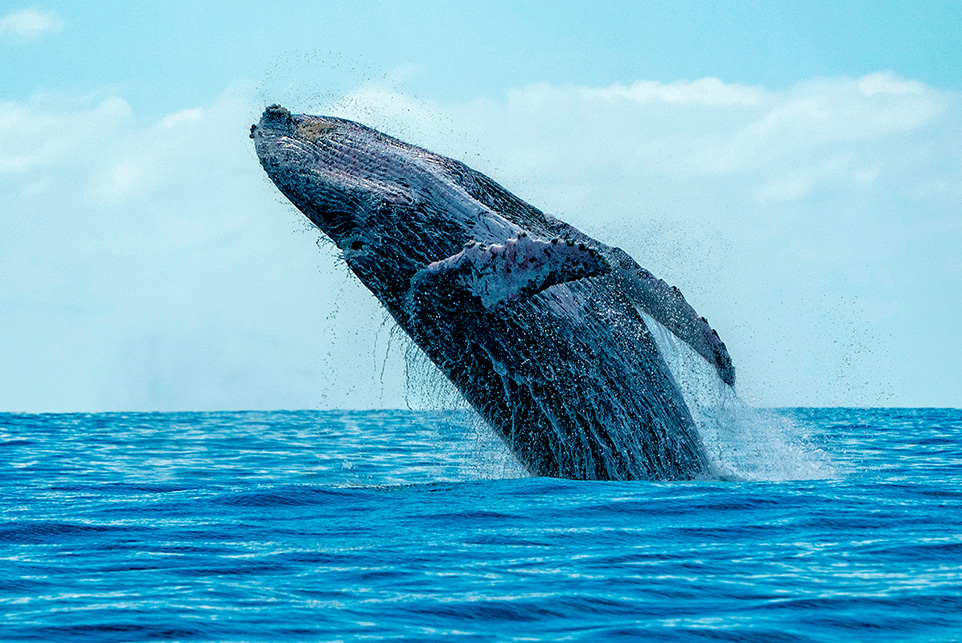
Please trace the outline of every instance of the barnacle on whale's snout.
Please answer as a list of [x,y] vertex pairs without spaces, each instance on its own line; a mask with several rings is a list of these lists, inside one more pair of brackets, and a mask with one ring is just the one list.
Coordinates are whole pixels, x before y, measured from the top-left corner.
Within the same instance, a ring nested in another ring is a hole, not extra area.
[[300,138],[311,142],[315,142],[329,132],[334,128],[333,124],[319,119],[303,119],[297,124],[296,133]]

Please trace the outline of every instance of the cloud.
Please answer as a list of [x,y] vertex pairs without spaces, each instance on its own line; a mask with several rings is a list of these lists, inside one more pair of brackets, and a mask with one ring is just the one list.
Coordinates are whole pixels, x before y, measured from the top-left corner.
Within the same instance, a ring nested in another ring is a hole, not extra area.
[[959,226],[962,199],[962,106],[959,95],[882,72],[858,78],[816,79],[777,91],[708,79],[671,83],[642,82],[604,87],[533,85],[512,90],[504,96],[457,103],[423,100],[380,85],[362,86],[331,106],[335,113],[359,119],[474,165],[531,202],[632,253],[643,264],[682,289],[700,312],[710,317],[732,349],[745,397],[762,404],[961,404],[955,366],[962,358],[957,344],[941,332],[959,312],[960,275],[948,269],[962,242]]
[[[533,85],[471,101],[436,101],[377,84],[363,85],[327,105],[290,104],[291,109],[339,114],[467,162],[532,203],[631,253],[641,263],[682,290],[700,313],[708,316],[732,351],[743,396],[763,405],[899,404],[960,406],[959,345],[954,342],[962,281],[957,252],[962,243],[962,109],[958,95],[881,72],[856,79],[820,79],[778,91],[708,80],[595,87]],[[107,95],[83,101],[0,103],[0,201],[0,324],[11,341],[0,343],[0,408],[29,410],[178,409],[403,406],[407,400],[403,343],[376,303],[325,244],[315,247],[317,236],[265,178],[251,149],[247,130],[260,111],[252,88],[240,84],[201,104],[150,119],[137,115],[121,96]]]
[[65,108],[59,105],[22,104],[10,102],[0,102],[0,137],[4,142],[0,155],[0,175],[15,173],[42,172],[72,158],[81,150],[97,150],[102,142],[119,128],[128,124],[131,118],[130,106],[122,99],[117,97],[107,97],[95,105],[79,109]]
[[328,107],[336,113],[361,120],[480,166],[553,211],[617,220],[642,213],[659,218],[698,217],[702,206],[693,207],[696,196],[710,210],[738,204],[738,219],[773,215],[772,205],[829,193],[878,194],[892,186],[908,194],[935,189],[941,195],[957,186],[958,155],[950,150],[958,135],[958,96],[883,72],[856,79],[831,79],[806,82],[778,92],[708,79],[674,83],[639,82],[631,86],[592,87],[535,85],[510,91],[505,97],[447,104],[419,99],[378,85],[362,86]]
[[[289,408],[350,405],[352,386],[379,392],[380,363],[368,343],[384,323],[373,299],[350,282],[332,257],[318,257],[317,236],[272,187],[259,166],[247,133],[261,107],[252,103],[250,87],[238,85],[208,103],[149,120],[137,115],[118,95],[83,101],[4,103],[0,108],[0,203],[0,323],[6,340],[0,343],[0,409],[26,411]],[[359,324],[355,315],[336,315],[335,297],[349,297],[352,311],[368,321]],[[403,406],[403,385],[388,392],[387,406]],[[403,382],[395,367],[387,367],[387,376]],[[378,404],[378,395],[359,400],[361,404]]]
[[103,158],[90,175],[88,196],[97,202],[117,204],[147,197],[152,189],[173,182],[182,183],[193,178],[188,176],[175,177],[181,168],[197,169],[196,157],[201,154],[212,154],[218,148],[210,143],[218,131],[217,124],[221,118],[218,112],[237,107],[225,105],[223,100],[207,109],[191,108],[165,115],[158,123],[132,132],[112,144],[110,154]]
[[63,24],[59,17],[53,12],[30,9],[12,12],[0,18],[0,37],[11,36],[27,39],[35,38],[47,32],[57,32],[62,29]]
[[707,145],[698,157],[703,169],[723,173],[751,170],[810,152],[820,154],[833,146],[851,146],[914,130],[933,120],[945,109],[945,97],[917,82],[906,82],[887,74],[873,74],[856,80],[837,80],[803,84],[788,92],[771,95],[764,110],[743,127],[725,137],[715,145]]

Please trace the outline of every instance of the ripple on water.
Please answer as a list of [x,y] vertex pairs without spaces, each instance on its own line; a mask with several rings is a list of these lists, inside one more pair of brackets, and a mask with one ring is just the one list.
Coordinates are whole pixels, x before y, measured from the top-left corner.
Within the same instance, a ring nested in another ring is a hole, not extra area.
[[478,426],[467,413],[325,412],[0,416],[0,450],[10,467],[0,467],[0,609],[8,640],[451,640],[760,640],[785,641],[954,640],[962,624],[962,411],[806,409],[779,411],[829,454],[835,474],[827,479],[712,480],[678,483],[579,482],[496,475],[508,455],[477,435]]

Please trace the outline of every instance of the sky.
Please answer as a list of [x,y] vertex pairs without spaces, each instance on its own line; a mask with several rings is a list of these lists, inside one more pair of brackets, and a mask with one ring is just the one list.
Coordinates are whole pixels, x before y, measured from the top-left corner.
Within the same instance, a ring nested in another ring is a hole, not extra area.
[[333,114],[354,119],[472,165],[531,203],[632,254],[644,266],[680,289],[729,346],[743,399],[759,406],[962,406],[962,54],[962,2],[837,2],[777,3],[745,2],[351,2],[93,2],[0,3],[0,411],[27,412],[406,407],[451,403],[449,391],[315,230],[273,187],[259,166],[247,131],[267,104],[280,102],[295,112]]

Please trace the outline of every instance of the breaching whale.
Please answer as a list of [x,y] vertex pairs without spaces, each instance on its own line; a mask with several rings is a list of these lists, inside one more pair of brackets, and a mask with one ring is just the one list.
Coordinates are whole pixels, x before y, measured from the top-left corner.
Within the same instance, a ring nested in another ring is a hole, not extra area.
[[509,447],[531,474],[576,479],[692,479],[713,473],[691,414],[645,322],[645,315],[664,326],[710,363],[724,383],[734,384],[734,371],[725,344],[675,289],[640,266],[621,249],[605,245],[519,199],[486,176],[462,164],[346,119],[298,114],[272,104],[250,131],[263,169],[283,194],[340,248],[345,263]]

